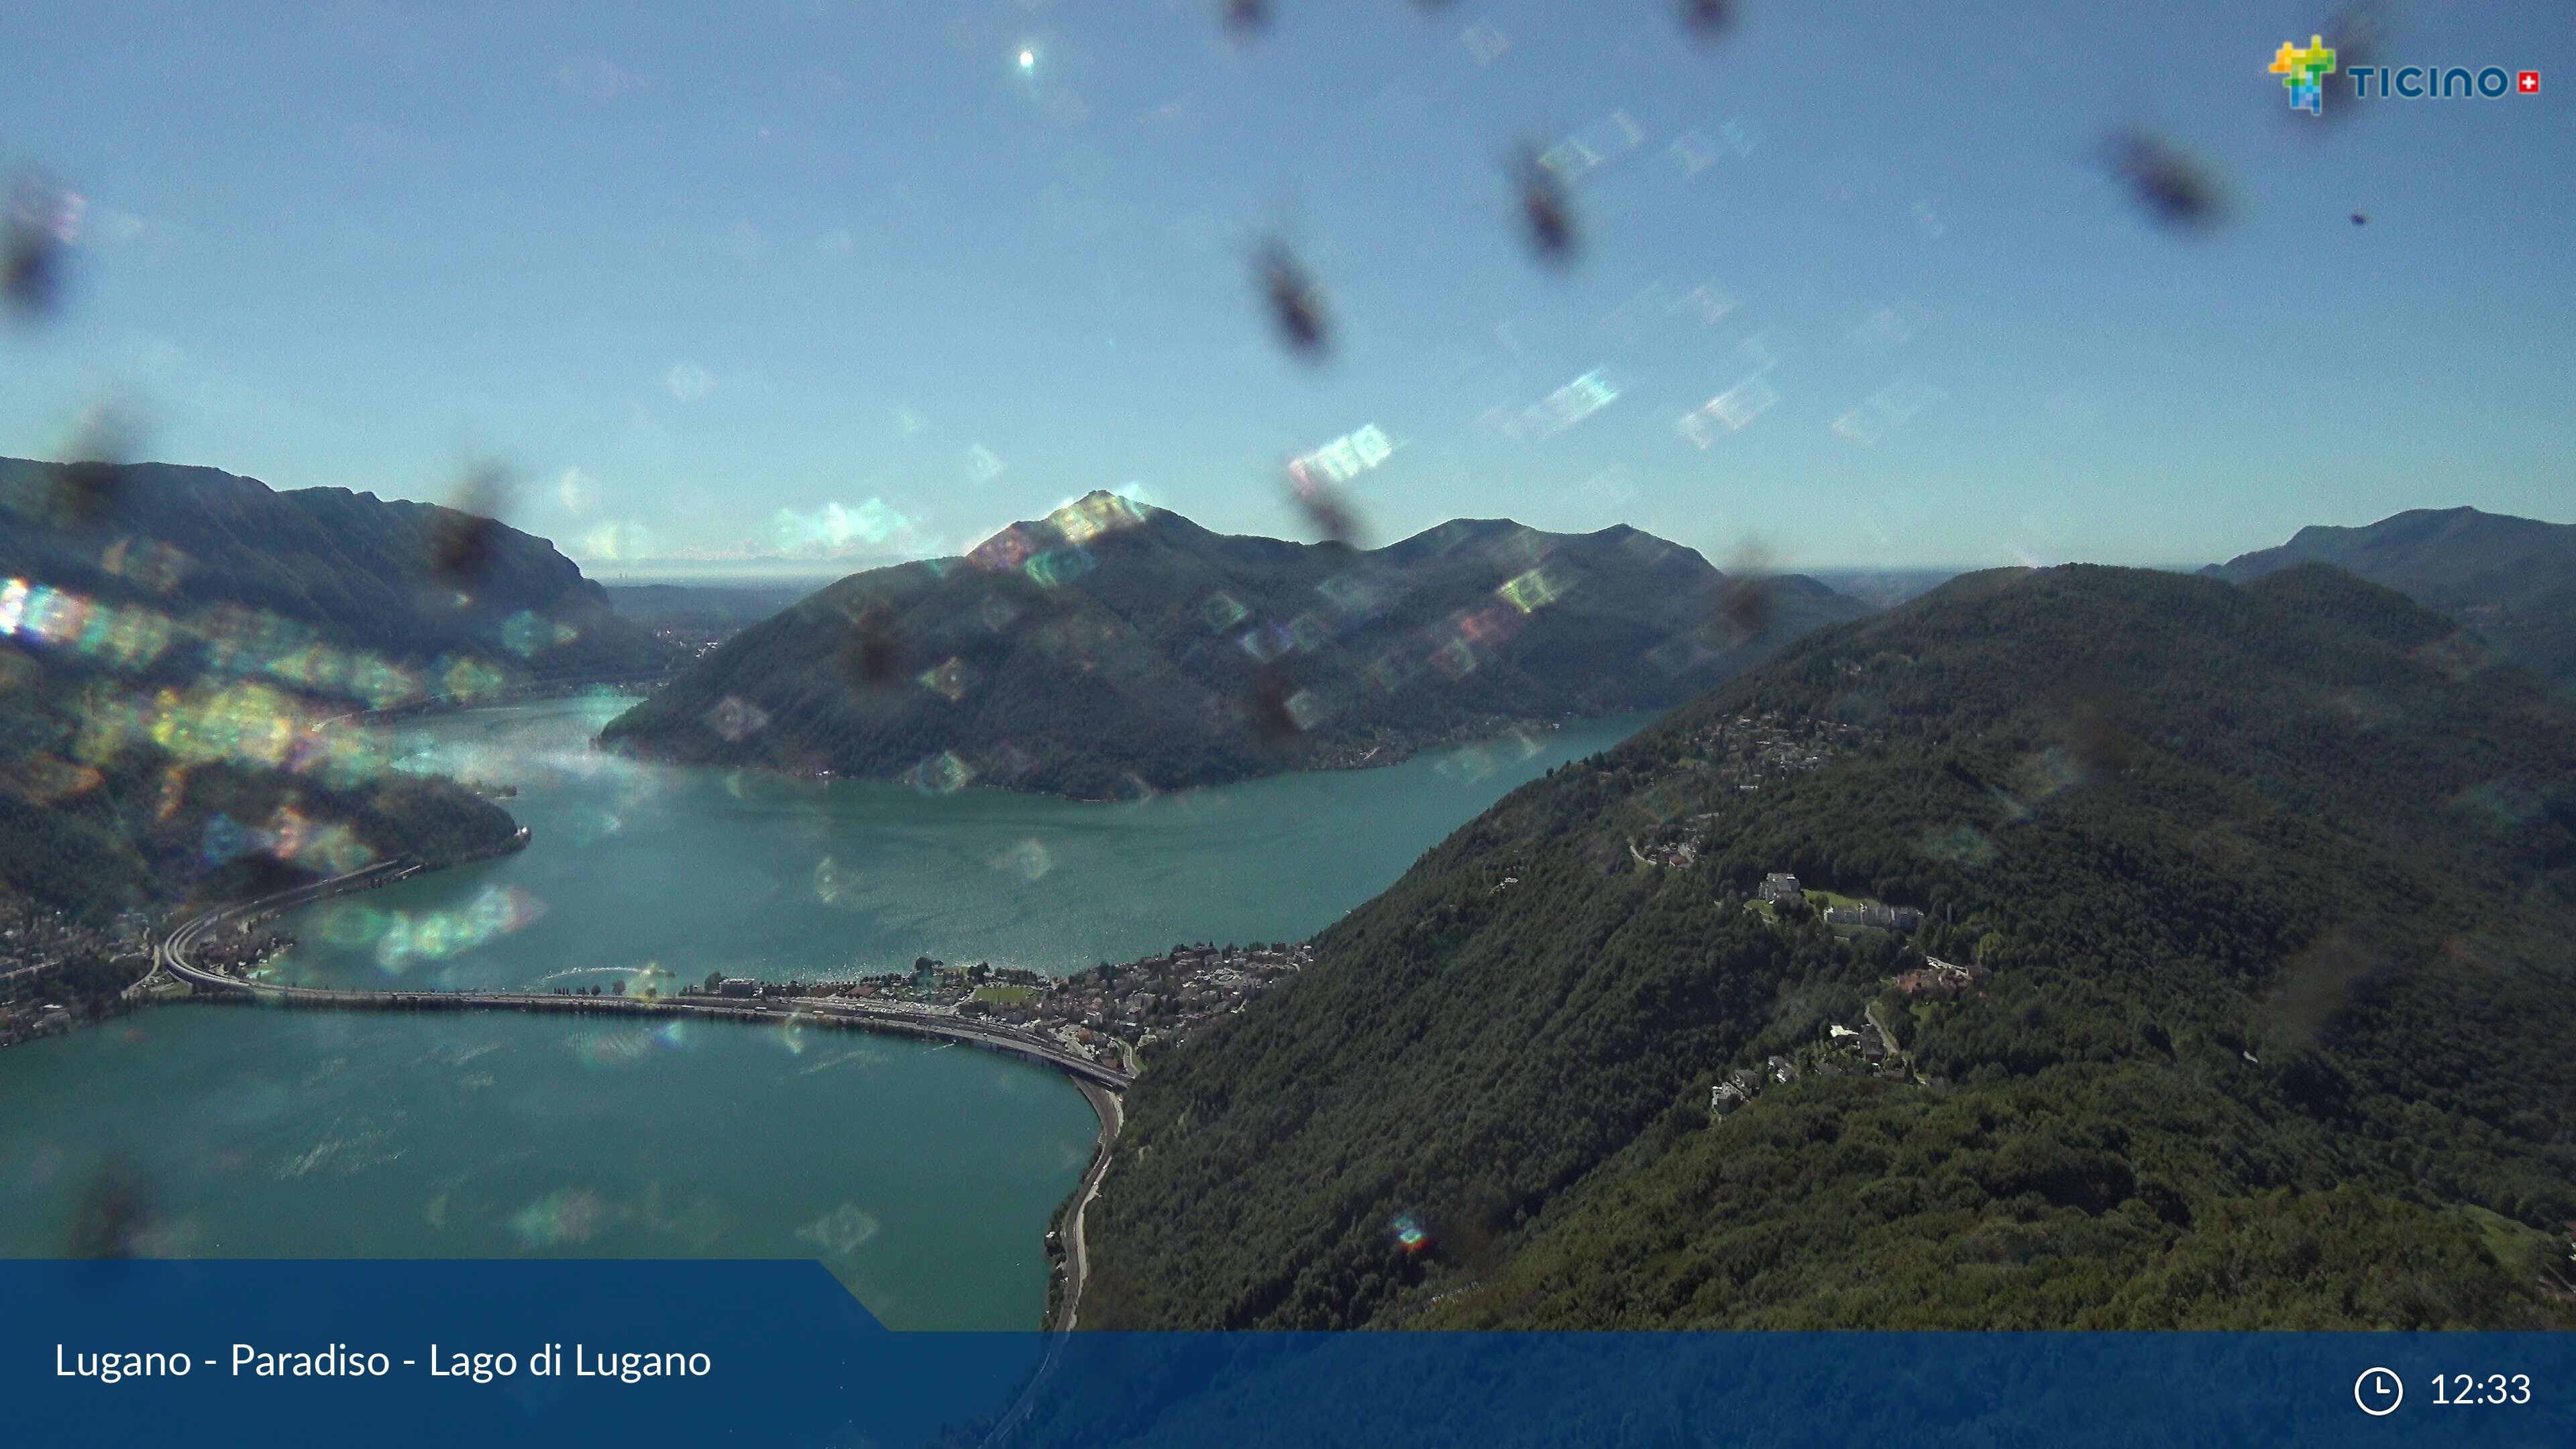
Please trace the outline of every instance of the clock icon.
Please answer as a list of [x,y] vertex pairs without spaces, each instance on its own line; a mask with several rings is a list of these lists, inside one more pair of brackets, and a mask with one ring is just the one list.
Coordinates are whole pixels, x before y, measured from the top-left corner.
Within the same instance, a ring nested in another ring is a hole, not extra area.
[[2403,1383],[2394,1371],[2384,1367],[2373,1367],[2363,1372],[2355,1381],[2354,1396],[2357,1404],[2364,1413],[2376,1417],[2392,1414],[2403,1401]]

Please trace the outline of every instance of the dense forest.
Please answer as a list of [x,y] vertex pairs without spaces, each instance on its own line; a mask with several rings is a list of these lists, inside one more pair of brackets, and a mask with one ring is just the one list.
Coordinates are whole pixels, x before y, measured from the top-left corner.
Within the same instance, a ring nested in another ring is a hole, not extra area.
[[1808,579],[1728,580],[1695,553],[1622,526],[1586,536],[1549,535],[1506,521],[1456,521],[1378,550],[1212,534],[1178,515],[1098,492],[1046,518],[1009,527],[963,558],[916,563],[854,575],[728,641],[603,734],[611,744],[660,757],[909,780],[939,790],[973,782],[1101,799],[1298,769],[1386,762],[1429,744],[1540,720],[1661,708],[1737,672],[1808,629],[1866,611]]
[[[2562,1256],[2576,1202],[2576,717],[2535,678],[2465,644],[2455,623],[2341,571],[2310,564],[2247,584],[2092,566],[1970,575],[1886,614],[1817,632],[1612,750],[1515,791],[1318,939],[1316,965],[1231,1022],[1151,1061],[1089,1223],[1094,1269],[1083,1322],[1104,1327],[2576,1327]],[[1906,1071],[1797,1077],[1719,1116],[1711,1087],[1869,1016],[1888,1022]],[[1835,928],[1803,909],[1746,909],[1768,873],[1928,912],[1912,934]],[[1930,956],[1984,972],[1973,991],[1908,996],[1891,984]]]
[[400,855],[436,863],[505,848],[516,829],[508,814],[452,782],[396,771],[364,730],[328,728],[332,719],[372,706],[657,665],[670,651],[610,611],[600,590],[543,542],[450,510],[328,489],[286,493],[209,469],[0,461],[0,906],[83,920],[258,892]]
[[[437,864],[501,850],[517,828],[505,811],[450,781],[386,769],[293,771],[250,760],[174,751],[143,736],[83,747],[88,728],[75,697],[24,685],[0,696],[0,899],[96,920],[126,909],[155,909],[189,899],[227,899],[284,887],[399,855]],[[0,665],[12,651],[0,644]]]

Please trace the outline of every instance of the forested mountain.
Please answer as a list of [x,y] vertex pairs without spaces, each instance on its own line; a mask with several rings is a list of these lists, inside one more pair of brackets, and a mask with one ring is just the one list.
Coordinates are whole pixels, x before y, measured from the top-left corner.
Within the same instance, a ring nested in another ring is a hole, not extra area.
[[449,780],[397,772],[341,737],[325,741],[306,734],[292,712],[260,720],[276,698],[244,689],[174,692],[140,703],[112,689],[32,677],[15,645],[0,646],[0,818],[0,907],[20,905],[97,922],[120,912],[258,894],[400,856],[440,864],[508,849],[517,825],[505,811]]
[[0,573],[99,602],[137,607],[177,624],[176,643],[223,649],[231,638],[286,659],[307,641],[325,646],[310,658],[327,671],[333,646],[360,648],[407,675],[405,680],[319,676],[301,683],[395,704],[405,683],[435,694],[454,665],[517,680],[629,675],[668,667],[678,656],[642,627],[616,616],[600,587],[542,539],[444,507],[325,487],[277,493],[258,481],[207,468],[156,464],[62,466],[0,458]]
[[437,862],[506,847],[516,827],[505,812],[451,783],[394,772],[361,731],[327,725],[359,709],[498,692],[510,686],[659,667],[671,651],[610,611],[597,587],[543,541],[449,510],[325,488],[284,494],[216,470],[155,465],[57,465],[0,460],[0,901],[89,918],[265,889],[401,855]]
[[[1971,575],[1885,614],[1815,633],[1610,751],[1517,790],[1317,939],[1316,964],[1221,1027],[1149,1061],[1089,1224],[1085,1327],[2165,1327],[2576,1326],[2560,1242],[2576,1212],[2576,716],[2523,671],[2491,668],[2449,620],[2333,568],[2298,566],[2249,584],[2082,566]],[[1928,912],[1913,938],[1820,923],[1804,906],[1747,908],[1767,873]],[[1724,1116],[1711,1090],[1742,1070],[1759,1092]],[[1898,1050],[1874,1066],[1848,1048],[1872,1038],[1876,1016]]]
[[1625,527],[1579,536],[1545,534],[1504,520],[1456,521],[1378,550],[1216,535],[1175,514],[1097,492],[1039,521],[1011,526],[963,558],[908,564],[852,576],[723,644],[659,694],[610,726],[603,739],[655,757],[910,779],[941,790],[971,781],[1095,798],[1221,782],[1274,771],[1390,760],[1429,743],[1532,721],[1663,707],[1734,673],[1817,624],[1857,616],[1864,607],[1806,579],[1727,580],[1695,553]]
[[2330,563],[2397,590],[2472,627],[2479,637],[2561,685],[2576,684],[2576,525],[2554,524],[2460,507],[2446,510],[2409,510],[2363,527],[2310,526],[2301,530],[2284,546],[2243,555],[2204,572],[2240,583],[2302,562]]

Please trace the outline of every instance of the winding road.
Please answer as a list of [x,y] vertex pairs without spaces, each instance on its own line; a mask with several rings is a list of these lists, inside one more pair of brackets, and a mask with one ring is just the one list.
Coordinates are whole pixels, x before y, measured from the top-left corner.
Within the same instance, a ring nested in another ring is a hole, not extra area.
[[1101,1132],[1094,1158],[1080,1185],[1074,1206],[1065,1219],[1063,1242],[1065,1257],[1066,1282],[1055,1327],[1063,1332],[1076,1328],[1080,1294],[1087,1279],[1087,1257],[1084,1232],[1085,1215],[1109,1166],[1113,1146],[1124,1119],[1119,1096],[1087,1081],[1075,1083],[1090,1102],[1101,1122]]

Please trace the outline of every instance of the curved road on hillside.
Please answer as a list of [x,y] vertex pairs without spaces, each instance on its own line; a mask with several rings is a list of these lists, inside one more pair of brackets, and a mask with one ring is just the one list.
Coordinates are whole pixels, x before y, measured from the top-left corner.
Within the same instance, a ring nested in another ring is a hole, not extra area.
[[1076,1328],[1080,1293],[1087,1279],[1087,1256],[1084,1229],[1085,1215],[1109,1166],[1113,1145],[1124,1120],[1120,1097],[1093,1084],[1077,1080],[1076,1085],[1090,1101],[1103,1126],[1093,1162],[1080,1183],[1073,1208],[1066,1216],[1063,1245],[1065,1254],[1066,1282],[1055,1327],[1064,1332]]

